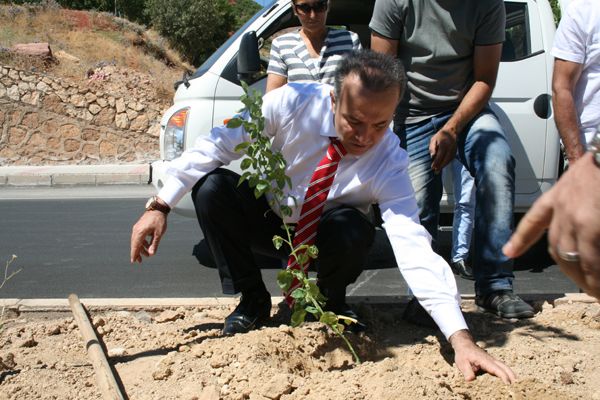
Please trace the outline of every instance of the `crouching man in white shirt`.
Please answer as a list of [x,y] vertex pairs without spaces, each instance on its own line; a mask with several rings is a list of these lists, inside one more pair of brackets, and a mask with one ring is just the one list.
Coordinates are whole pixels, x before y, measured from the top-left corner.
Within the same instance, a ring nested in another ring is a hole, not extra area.
[[[462,314],[454,276],[446,262],[431,249],[429,235],[419,223],[417,205],[407,170],[408,160],[406,152],[400,148],[399,139],[389,128],[396,106],[403,92],[405,76],[400,64],[391,57],[367,51],[350,53],[337,68],[334,87],[319,83],[291,83],[266,94],[263,99],[264,133],[273,138],[272,147],[283,155],[287,163],[286,173],[291,179],[292,215],[284,218],[287,223],[297,223],[315,169],[333,141],[343,153],[327,196],[316,234],[319,256],[316,262],[318,285],[327,298],[326,309],[345,315],[355,315],[345,302],[345,287],[356,280],[362,271],[374,234],[374,227],[365,216],[371,204],[379,203],[385,230],[391,243],[400,270],[413,292],[454,348],[456,364],[467,380],[473,380],[478,370],[486,371],[509,383],[516,379],[512,370],[486,353],[474,343]],[[191,189],[199,222],[217,264],[224,294],[242,293],[240,304],[224,323],[223,334],[242,333],[254,328],[270,316],[271,302],[252,252],[264,252],[285,257],[272,246],[272,235],[281,234],[282,218],[264,197],[256,199],[246,183],[238,185],[239,175],[220,167],[242,156],[234,150],[237,145],[250,140],[243,128],[218,127],[171,163],[169,179],[133,228],[131,240],[131,262],[142,262],[142,256],[153,256],[165,231],[168,211]],[[353,330],[359,330],[365,326],[358,322]]]

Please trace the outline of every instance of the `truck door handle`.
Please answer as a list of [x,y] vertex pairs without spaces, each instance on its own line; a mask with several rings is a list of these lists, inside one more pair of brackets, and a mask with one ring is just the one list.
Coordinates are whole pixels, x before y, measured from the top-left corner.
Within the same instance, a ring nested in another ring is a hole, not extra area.
[[551,96],[548,94],[542,94],[537,96],[534,102],[533,108],[535,113],[539,118],[546,119],[550,118],[551,112],[550,101],[551,103]]

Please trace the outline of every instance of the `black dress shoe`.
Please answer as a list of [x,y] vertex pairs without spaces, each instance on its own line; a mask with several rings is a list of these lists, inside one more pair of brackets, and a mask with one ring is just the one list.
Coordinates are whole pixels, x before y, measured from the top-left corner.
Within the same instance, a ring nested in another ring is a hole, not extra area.
[[458,260],[460,261],[450,263],[450,266],[453,272],[458,275],[465,279],[470,280],[474,280],[474,277],[472,269],[465,261],[466,260]]
[[485,311],[493,313],[502,318],[512,319],[513,318],[521,319],[526,318],[532,318],[535,313],[534,308],[516,295],[510,290],[500,290],[492,293],[486,296],[476,296],[476,302],[477,306]]
[[225,319],[222,335],[233,335],[239,333],[246,333],[251,330],[256,328],[269,319],[271,308],[271,298],[269,293],[265,291],[263,292],[244,294],[242,296],[240,302],[234,311]]
[[434,329],[439,328],[433,319],[421,305],[414,296],[409,302],[403,314],[402,319],[413,324]]

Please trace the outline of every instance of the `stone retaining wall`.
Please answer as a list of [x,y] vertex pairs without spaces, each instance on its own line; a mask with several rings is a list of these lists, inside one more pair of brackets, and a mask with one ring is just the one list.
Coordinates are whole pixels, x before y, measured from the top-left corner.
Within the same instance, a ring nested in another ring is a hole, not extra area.
[[154,103],[145,103],[143,99],[134,99],[114,96],[83,84],[77,84],[46,75],[0,66],[0,165],[28,165],[141,163],[157,159],[159,155],[159,121],[165,106]]

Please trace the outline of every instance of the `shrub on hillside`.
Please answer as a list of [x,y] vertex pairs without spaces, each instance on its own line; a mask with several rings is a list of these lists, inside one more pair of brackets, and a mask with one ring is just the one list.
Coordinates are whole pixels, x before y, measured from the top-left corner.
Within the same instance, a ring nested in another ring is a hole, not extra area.
[[249,20],[256,12],[262,8],[258,3],[252,0],[235,0],[235,4],[233,4],[235,17],[236,18],[235,27],[236,30]]
[[172,47],[178,50],[186,57],[188,61],[197,66],[201,63],[220,46],[234,28],[233,8],[229,5],[228,0],[173,0],[169,2],[162,0],[146,0],[146,12],[149,17],[151,25],[162,35],[167,38]]

